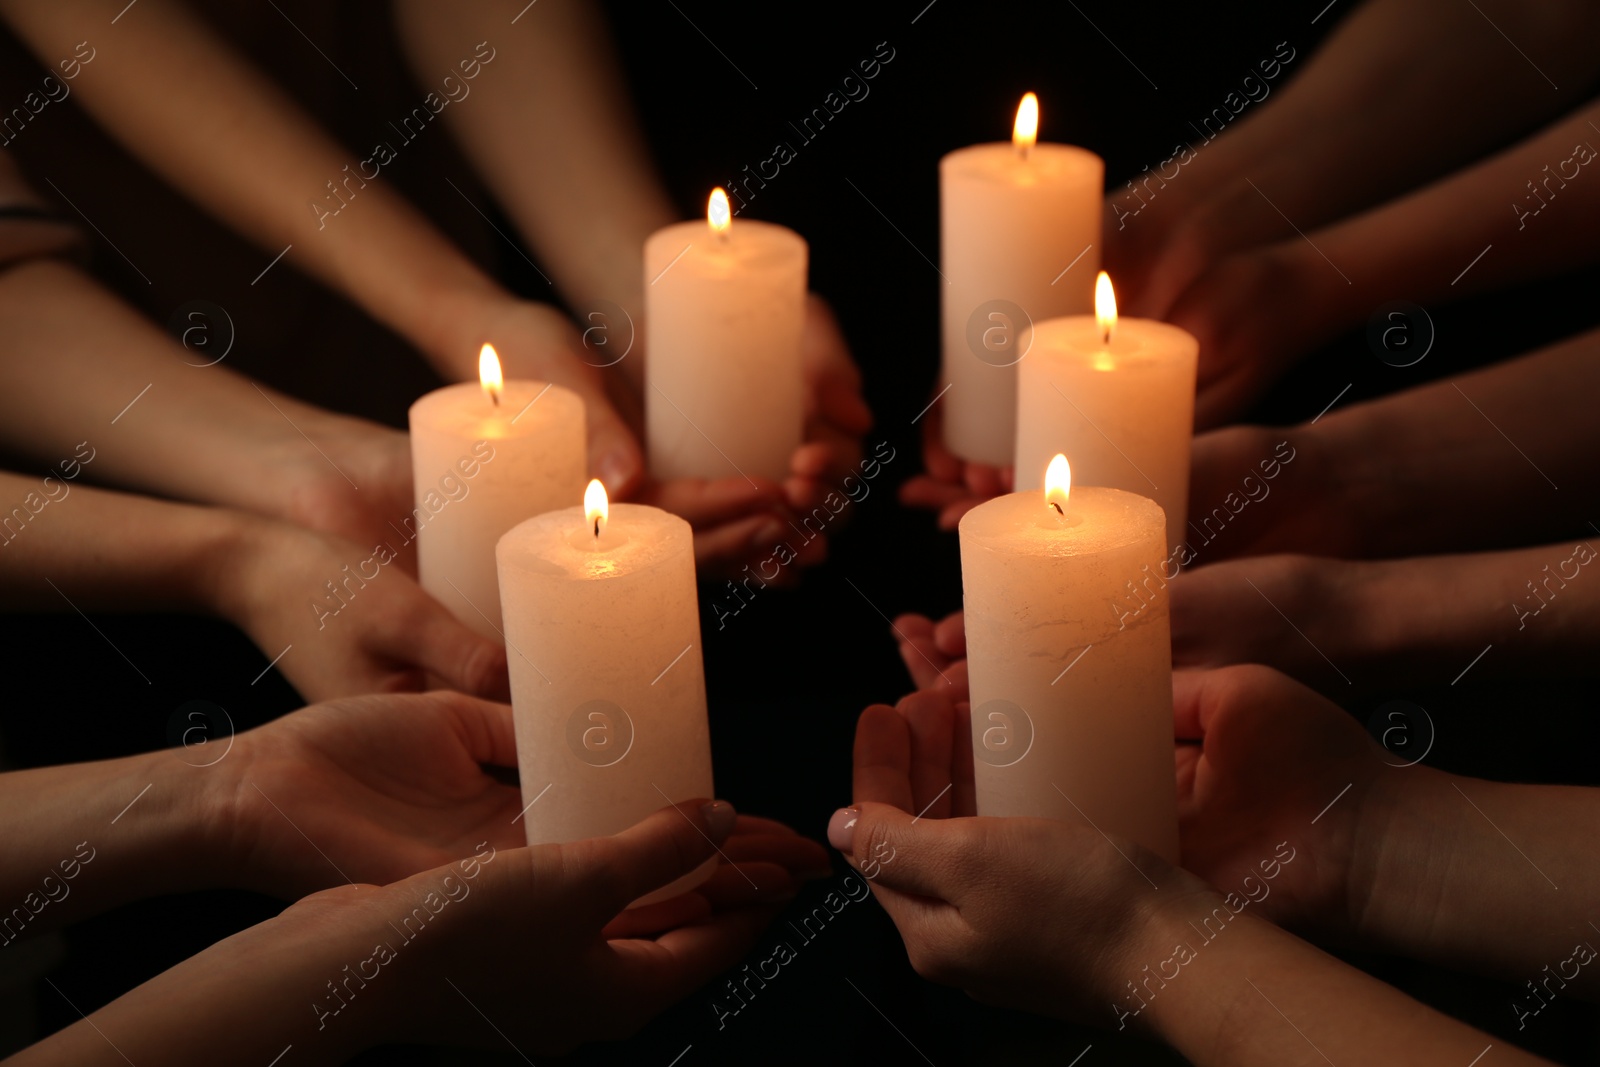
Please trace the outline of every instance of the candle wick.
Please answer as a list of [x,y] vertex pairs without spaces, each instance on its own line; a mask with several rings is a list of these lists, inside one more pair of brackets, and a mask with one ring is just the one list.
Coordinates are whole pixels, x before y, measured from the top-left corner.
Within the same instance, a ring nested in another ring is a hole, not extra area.
[[495,407],[500,406],[500,398],[498,390],[491,390],[490,393],[492,401]]
[[1103,331],[1103,344],[1109,345],[1111,341],[1111,336],[1112,332],[1109,326]]
[[594,536],[597,540],[600,532],[600,518],[596,515],[593,526]]
[[1060,516],[1064,517],[1064,512],[1059,502],[1052,501],[1048,503]]

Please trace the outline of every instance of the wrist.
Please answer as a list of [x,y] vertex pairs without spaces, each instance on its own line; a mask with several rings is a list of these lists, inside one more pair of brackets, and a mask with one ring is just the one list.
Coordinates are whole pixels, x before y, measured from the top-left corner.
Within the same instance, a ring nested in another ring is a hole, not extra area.
[[479,351],[483,343],[493,341],[488,326],[519,300],[488,278],[467,279],[442,287],[430,294],[425,311],[420,313],[417,329],[410,339],[421,349],[428,361],[447,382],[477,380]]
[[[1454,776],[1421,765],[1401,766],[1376,774],[1355,797],[1355,810],[1345,888],[1350,933],[1357,947],[1405,955],[1441,924],[1442,886],[1454,876],[1469,851],[1462,851],[1461,818],[1467,807],[1453,788]],[[1397,757],[1392,757],[1392,766],[1404,763]]]

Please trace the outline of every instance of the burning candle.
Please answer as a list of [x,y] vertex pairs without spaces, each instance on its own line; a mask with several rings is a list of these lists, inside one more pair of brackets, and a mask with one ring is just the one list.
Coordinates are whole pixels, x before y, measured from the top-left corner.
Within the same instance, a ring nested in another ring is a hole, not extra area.
[[498,358],[491,344],[480,351],[480,384],[460,383],[430,392],[411,406],[409,413],[415,506],[408,535],[417,538],[420,584],[473,630],[491,639],[502,640],[500,599],[495,567],[495,546],[501,535],[526,518],[566,505],[581,491],[586,469],[586,435],[582,400],[570,390],[544,382],[521,380],[503,382]]
[[[610,506],[599,480],[590,482],[583,507],[569,507],[524,521],[504,535],[497,546],[519,767],[528,844],[566,842],[616,833],[667,804],[714,795],[696,593],[692,533],[688,522],[654,507],[632,504]],[[710,875],[709,865],[645,899],[663,899],[681,892]]]
[[1067,460],[1059,455],[1051,462],[1045,489],[1016,492],[984,502],[960,519],[960,536],[976,794],[979,815],[1074,819],[1135,841],[1174,863],[1178,858],[1169,613],[1164,581],[1160,577],[1165,518],[1152,500],[1113,488],[1072,488]]
[[650,467],[656,479],[760,477],[782,482],[802,440],[804,405],[800,342],[804,316],[808,249],[804,240],[788,228],[750,220],[733,221],[725,192],[719,188],[710,196],[707,221],[676,223],[652,234],[645,245],[646,319],[646,425]]
[[1078,484],[1117,488],[1152,498],[1166,512],[1166,545],[1170,550],[1186,522],[1198,346],[1195,337],[1178,327],[1146,319],[1118,319],[1110,278],[1102,271],[1097,279],[1094,315],[1052,319],[1035,325],[1027,358],[1019,366],[1019,381],[1015,489],[1040,489],[1040,475],[1053,453],[1071,454]]
[[943,381],[950,385],[944,408],[944,443],[954,454],[969,460],[1001,467],[1014,462],[1018,360],[1023,358],[1027,323],[1091,310],[1093,278],[1098,267],[1104,166],[1100,157],[1079,147],[1037,142],[1038,99],[1030,92],[1019,105],[1012,142],[977,145],[949,153],[940,162],[941,243]]

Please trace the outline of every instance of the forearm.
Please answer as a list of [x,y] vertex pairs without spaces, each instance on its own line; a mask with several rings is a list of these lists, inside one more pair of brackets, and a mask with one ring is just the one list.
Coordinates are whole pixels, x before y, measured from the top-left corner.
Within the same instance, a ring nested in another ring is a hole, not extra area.
[[1401,769],[1383,777],[1363,813],[1355,855],[1365,857],[1351,876],[1366,887],[1365,906],[1355,918],[1362,942],[1378,950],[1538,985],[1550,994],[1600,1000],[1600,965],[1594,962],[1600,931],[1592,927],[1594,890],[1600,883],[1600,858],[1590,846],[1600,832],[1600,798],[1594,789],[1497,783],[1446,774],[1419,766]]
[[[1202,138],[1216,135],[1213,122],[1196,136],[1198,190],[1186,193],[1197,222],[1211,226],[1232,250],[1285,234],[1284,214],[1304,231],[1379,201],[1461,165],[1570,105],[1600,67],[1587,43],[1600,28],[1595,7],[1577,0],[1531,6],[1511,0],[1481,0],[1477,9],[1448,0],[1381,0],[1363,5],[1343,20],[1313,57],[1299,59],[1305,65],[1268,105],[1265,97],[1212,144]],[[1560,90],[1522,63],[1507,38],[1538,61]],[[1437,39],[1447,34],[1451,47],[1418,50],[1417,41]],[[1513,78],[1484,78],[1484,70],[1514,70]],[[1187,173],[1173,182],[1175,192],[1188,179]],[[1289,48],[1303,50],[1302,42],[1288,41]]]
[[[99,1010],[6,1061],[17,1066],[67,1063],[124,1067],[127,1062],[203,1067],[219,1063],[274,1063],[291,1047],[293,1064],[338,1065],[376,1042],[386,1004],[404,977],[380,973],[371,984],[352,974],[374,954],[374,942],[401,940],[396,935],[349,923],[321,923],[309,931],[292,911],[223,940],[143,984]],[[384,971],[406,967],[403,957]]]
[[396,6],[397,24],[416,75],[427,82],[451,71],[483,41],[492,47],[497,60],[473,82],[472,103],[448,110],[447,121],[570,305],[582,313],[604,299],[618,303],[637,319],[642,313],[642,246],[647,235],[676,217],[637,128],[627,90],[599,10],[582,0],[549,0],[514,19],[525,4],[507,0],[455,7],[418,0],[406,0]]
[[1339,511],[1336,521],[1357,539],[1353,556],[1383,557],[1489,548],[1536,539],[1552,541],[1588,527],[1580,502],[1600,493],[1600,472],[1589,459],[1600,449],[1600,423],[1593,418],[1593,397],[1600,392],[1600,330],[1479,371],[1334,412],[1301,432],[1320,446],[1333,487],[1325,503]]
[[0,948],[28,934],[64,925],[129,901],[170,892],[191,891],[222,884],[217,856],[206,846],[201,778],[217,772],[183,764],[171,753],[157,752],[122,759],[18,771],[0,775],[0,808],[13,814],[6,827],[7,861],[0,874]]
[[[122,145],[177,188],[256,243],[271,257],[292,245],[287,258],[420,347],[444,373],[465,377],[475,370],[476,351],[458,354],[443,349],[448,326],[442,301],[486,299],[497,287],[380,178],[370,162],[334,143],[273,83],[254,70],[189,10],[173,0],[146,0],[119,22],[117,46],[101,48],[93,64],[84,66],[75,86],[86,108]],[[81,0],[44,5],[6,0],[0,8],[21,37],[41,56],[63,55],[100,5]]]
[[1315,257],[1312,267],[1324,268],[1323,256],[1339,269],[1317,271],[1326,297],[1309,303],[1312,330],[1322,340],[1365,320],[1372,309],[1400,290],[1427,306],[1479,292],[1492,291],[1589,263],[1600,228],[1600,155],[1600,103],[1592,102],[1530,138],[1486,160],[1421,189],[1312,235],[1315,249],[1295,237],[1301,257]]
[[[1174,945],[1189,949],[1190,957],[1170,980],[1149,980],[1147,971],[1131,977],[1145,1004],[1138,1019],[1199,1067],[1342,1063],[1411,1065],[1421,1063],[1470,1063],[1491,1041],[1486,1035],[1420,1004],[1374,978],[1331,957],[1268,922],[1245,913],[1222,919],[1230,910],[1218,900],[1194,899],[1170,909],[1160,954],[1151,958],[1152,971],[1174,957]],[[1496,1050],[1503,1062],[1528,1064],[1545,1062],[1503,1044]],[[1123,1007],[1140,1008],[1140,997],[1129,992]],[[1209,919],[1210,937],[1196,928]],[[1185,919],[1185,906],[1195,913]]]
[[97,480],[177,498],[229,506],[282,517],[295,490],[294,472],[325,463],[308,440],[339,428],[366,425],[299,402],[210,362],[224,355],[222,323],[201,320],[191,327],[207,344],[182,347],[74,266],[58,260],[39,260],[0,273],[0,320],[8,324],[0,352],[0,446],[49,465],[71,456],[85,440],[96,454],[89,471]]
[[[1347,599],[1338,627],[1361,646],[1351,651],[1350,664],[1365,680],[1381,677],[1387,687],[1402,687],[1443,683],[1472,663],[1475,677],[1575,676],[1587,672],[1593,648],[1600,646],[1600,581],[1590,581],[1600,537],[1506,552],[1420,556],[1401,560],[1333,564],[1350,569],[1360,593]],[[1475,659],[1491,645],[1494,651],[1479,663]]]
[[10,609],[64,611],[75,609],[215,611],[255,519],[224,510],[177,504],[84,486],[62,471],[39,479],[0,471],[0,602]]

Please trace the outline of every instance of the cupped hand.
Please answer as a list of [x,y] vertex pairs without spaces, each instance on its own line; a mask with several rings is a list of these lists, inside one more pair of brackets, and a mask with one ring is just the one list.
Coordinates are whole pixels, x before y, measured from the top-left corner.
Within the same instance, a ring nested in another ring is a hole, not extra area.
[[970,735],[953,702],[935,692],[909,696],[898,708],[868,707],[858,723],[855,747],[855,804],[834,814],[828,837],[866,878],[901,933],[914,968],[932,981],[959,986],[981,1001],[1058,1017],[1111,1021],[1103,1006],[1113,1001],[1124,981],[1140,969],[1135,960],[1157,896],[1150,879],[1170,896],[1209,892],[1199,881],[1124,840],[1115,843],[1086,825],[1046,819],[970,817],[971,792],[956,782],[970,779]]
[[[665,808],[620,834],[567,844],[482,851],[472,860],[437,868],[384,887],[344,887],[310,897],[285,913],[305,937],[331,925],[370,925],[376,940],[394,942],[393,916],[410,914],[431,892],[438,908],[427,927],[387,965],[396,969],[387,1019],[393,1030],[382,1038],[501,1048],[507,1041],[524,1054],[558,1055],[584,1042],[625,1038],[666,1007],[689,994],[746,954],[777,911],[777,904],[752,902],[751,896],[792,895],[791,871],[779,860],[739,861],[705,884],[698,917],[644,938],[616,933],[619,924],[656,925],[625,916],[628,903],[688,873],[721,850],[782,846],[781,833],[763,846],[738,842],[770,836],[763,820],[740,827],[730,804],[691,801]],[[762,889],[743,894],[717,883],[749,875]],[[797,861],[815,864],[823,851],[813,844]],[[788,887],[773,893],[763,882]]]
[[419,694],[366,695],[315,704],[232,738],[231,748],[204,771],[203,785],[216,795],[210,836],[217,840],[238,885],[290,899],[346,882],[388,883],[471,854],[481,841],[503,850],[525,843],[524,826],[514,820],[523,805],[519,789],[490,773],[485,767],[515,768],[517,756],[510,707],[447,691]]
[[503,698],[509,695],[505,649],[471,631],[400,568],[387,541],[364,549],[355,543],[288,524],[249,520],[236,565],[223,572],[217,597],[219,612],[244,630],[306,699],[314,701],[366,693],[420,690],[434,677],[451,687],[482,696]]
[[1011,491],[1014,482],[1013,469],[966,461],[950,452],[943,440],[941,400],[936,400],[921,418],[925,472],[908,479],[900,488],[900,501],[907,506],[936,512],[938,529],[954,531],[965,513],[986,500]]
[[1177,768],[1182,864],[1223,889],[1250,896],[1262,914],[1276,922],[1317,936],[1349,943],[1358,937],[1379,855],[1386,816],[1407,784],[1405,777],[1433,773],[1422,767],[1409,768],[1372,741],[1348,713],[1297,683],[1263,666],[1243,666],[1208,672],[1179,671],[1174,680],[1177,739]]
[[936,690],[958,702],[970,700],[968,683],[963,612],[957,611],[936,623],[925,616],[910,613],[897,617],[892,624],[899,646],[899,653],[911,676],[916,690]]

